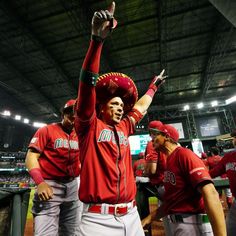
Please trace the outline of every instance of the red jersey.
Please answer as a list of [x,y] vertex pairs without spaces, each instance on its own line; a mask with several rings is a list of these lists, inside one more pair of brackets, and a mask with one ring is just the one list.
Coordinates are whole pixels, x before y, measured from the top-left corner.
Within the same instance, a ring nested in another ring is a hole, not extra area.
[[79,196],[80,200],[86,203],[107,203],[112,204],[130,202],[135,198],[136,192],[136,185],[134,177],[128,136],[134,133],[134,125],[130,119],[134,112],[139,112],[137,110],[131,112],[124,118],[123,118],[119,124],[112,126],[106,124],[95,116],[93,117],[91,121],[85,122],[80,122],[76,117],[75,124],[79,124],[77,131],[80,137],[79,142],[80,150],[81,172],[80,176],[81,180],[79,192]]
[[135,176],[144,177],[145,175],[144,176],[146,162],[145,159],[140,159],[136,161],[135,161],[133,165],[134,175]]
[[55,180],[56,178],[71,177],[75,177],[79,176],[80,171],[79,152],[78,139],[74,129],[72,131],[70,135],[63,131],[62,127],[60,123],[55,123],[43,127],[38,129],[31,141],[28,148],[34,148],[41,154],[38,160],[43,178]]
[[[83,63],[82,69],[80,75],[80,80],[78,94],[78,102],[75,109],[75,125],[76,131],[79,136],[79,140],[81,167],[81,172],[80,176],[81,180],[79,192],[80,200],[86,203],[105,203],[112,204],[129,202],[135,199],[136,191],[136,185],[132,165],[132,161],[129,143],[128,136],[134,133],[135,124],[144,116],[138,110],[134,110],[128,113],[127,117],[123,117],[119,124],[109,126],[97,117],[96,110],[96,93],[95,84],[99,69],[102,46],[102,42],[91,40],[90,45]],[[132,116],[135,122],[130,121]]]
[[208,164],[207,159],[201,159],[205,166],[209,168]]
[[165,210],[167,214],[184,213],[188,213],[192,214],[205,212],[204,208],[204,204],[202,196],[197,190],[197,186],[204,181],[212,182],[211,178],[204,164],[200,158],[190,150],[182,147],[177,147],[169,157],[167,157],[167,168],[164,174],[164,182],[165,192],[164,199],[166,208]]
[[157,163],[156,172],[154,175],[149,175],[150,183],[153,185],[158,185],[163,184],[164,174],[165,168],[166,170],[166,157],[163,153],[159,152],[156,152],[153,146],[152,140],[151,142],[150,140],[147,144],[145,152],[145,158],[147,163]]
[[210,170],[210,174],[212,178],[214,178],[221,175],[226,173],[229,179],[230,188],[233,196],[236,198],[236,151],[231,151],[233,152],[226,153],[217,166]]
[[209,168],[209,170],[210,170],[216,166],[222,158],[222,157],[218,155],[215,155],[207,158],[207,164]]

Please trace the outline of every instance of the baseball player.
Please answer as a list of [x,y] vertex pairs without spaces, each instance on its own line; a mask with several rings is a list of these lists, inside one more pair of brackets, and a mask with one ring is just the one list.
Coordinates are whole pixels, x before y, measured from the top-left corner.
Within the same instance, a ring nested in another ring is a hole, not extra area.
[[[212,178],[219,176],[225,173],[226,173],[229,179],[230,188],[233,196],[234,200],[236,196],[236,150],[233,150],[232,152],[226,153],[219,163],[218,162],[217,166],[210,170],[209,172]],[[227,233],[228,236],[232,236],[235,235],[236,229],[236,204],[235,200],[231,206],[228,214],[226,219]],[[231,135],[233,138],[233,144],[236,148],[236,130],[231,133]]]
[[[153,146],[153,140],[150,140],[148,144],[145,151],[146,161],[147,162],[146,169],[146,173],[149,175],[150,181],[149,185],[145,188],[149,191],[149,197],[154,196],[158,198],[158,204],[155,209],[162,204],[164,193],[163,181],[164,179],[164,172],[166,168],[166,157],[164,153],[156,151]],[[162,220],[164,228],[165,234],[166,235],[171,235],[170,232],[169,221],[167,217],[163,217]],[[155,133],[152,132],[152,128],[155,128],[159,123],[160,122],[155,120],[150,122],[148,126],[149,132],[150,135],[152,139],[155,137]],[[150,194],[151,191],[152,194]]]
[[32,178],[37,186],[37,190],[34,197],[32,211],[34,218],[34,235],[40,236],[45,235],[55,236],[60,235],[66,236],[77,235],[79,231],[78,226],[79,209],[78,196],[78,185],[76,177],[79,176],[80,170],[79,156],[78,139],[74,129],[74,105],[76,100],[68,100],[62,110],[62,121],[59,123],[55,123],[39,128],[31,140],[26,157],[26,165]]
[[81,224],[81,235],[86,236],[96,235],[99,236],[143,236],[144,232],[142,228],[135,201],[136,188],[132,165],[128,136],[134,133],[135,126],[140,120],[146,112],[158,87],[157,83],[159,84],[164,80],[163,72],[152,81],[147,92],[137,102],[137,89],[133,82],[127,75],[120,73],[110,73],[103,75],[98,78],[101,52],[104,40],[117,23],[113,16],[115,9],[115,3],[113,2],[109,10],[102,10],[94,14],[92,21],[92,38],[81,70],[78,94],[78,103],[76,109],[75,126],[79,139],[81,167],[81,183],[79,193],[80,200],[84,202]]
[[[219,156],[219,149],[216,147],[212,147],[210,150],[211,155],[206,159],[208,160],[204,163],[209,169],[209,170],[213,169],[219,163],[222,158],[223,157]],[[226,199],[228,207],[229,208],[231,207],[233,199],[232,194],[229,188],[225,188],[224,190],[226,197]],[[218,179],[222,179],[227,178],[227,175],[225,174],[222,175],[215,178]],[[222,200],[222,189],[218,190],[219,195],[221,200]]]
[[153,143],[156,151],[162,151],[167,157],[166,169],[164,173],[164,183],[165,191],[163,204],[155,211],[142,221],[143,228],[154,219],[164,217],[166,214],[170,222],[171,235],[180,236],[185,236],[214,235],[226,235],[226,230],[223,210],[217,193],[208,172],[203,163],[191,150],[182,147],[178,145],[179,133],[173,126],[160,123],[151,131],[156,133],[153,139]]
[[[162,188],[164,176],[164,172],[166,168],[166,158],[164,154],[155,150],[153,146],[153,142],[152,140],[148,142],[145,152],[145,157],[147,165],[146,166],[146,172],[148,175],[150,179],[150,183],[149,187],[150,191],[154,193],[154,195],[158,196],[159,199],[161,199],[163,193]],[[153,135],[152,128],[157,126],[159,122],[160,121],[151,121],[148,126],[150,136],[153,138]]]

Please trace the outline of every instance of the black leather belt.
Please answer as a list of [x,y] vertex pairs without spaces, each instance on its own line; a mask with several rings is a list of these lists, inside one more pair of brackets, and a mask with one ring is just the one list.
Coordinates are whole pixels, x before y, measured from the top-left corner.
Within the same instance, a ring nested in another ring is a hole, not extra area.
[[58,178],[55,178],[55,180],[56,182],[67,183],[71,182],[76,178],[72,177],[62,177]]

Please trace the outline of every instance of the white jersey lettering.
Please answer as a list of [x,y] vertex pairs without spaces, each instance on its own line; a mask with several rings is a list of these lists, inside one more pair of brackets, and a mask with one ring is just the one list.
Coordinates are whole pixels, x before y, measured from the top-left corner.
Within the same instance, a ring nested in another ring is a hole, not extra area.
[[71,140],[70,139],[69,143],[67,139],[58,138],[60,139],[56,139],[54,145],[54,149],[61,148],[65,148],[69,149],[68,148],[72,149],[77,150],[79,149],[78,142],[79,141]]
[[[115,145],[116,143],[116,141],[114,131],[106,129],[103,129],[100,133],[98,138],[97,141],[98,142],[108,142],[112,141]],[[127,146],[128,144],[128,137],[124,135],[124,133],[120,131],[117,132],[119,139],[119,143],[124,145]]]
[[234,162],[230,162],[232,163],[227,163],[226,166],[226,171],[230,170],[235,171],[236,171],[236,163]]

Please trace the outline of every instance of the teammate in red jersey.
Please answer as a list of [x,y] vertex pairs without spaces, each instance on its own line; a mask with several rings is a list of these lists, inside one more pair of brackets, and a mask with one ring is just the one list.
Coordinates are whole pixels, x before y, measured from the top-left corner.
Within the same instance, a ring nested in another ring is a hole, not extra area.
[[81,169],[81,184],[79,192],[80,199],[85,203],[81,223],[81,235],[86,236],[96,235],[99,236],[108,236],[112,235],[117,236],[143,236],[144,234],[135,203],[136,186],[133,171],[128,136],[134,133],[135,126],[140,120],[146,112],[158,87],[158,84],[162,83],[164,71],[152,81],[146,94],[137,101],[137,89],[133,82],[127,75],[120,73],[110,73],[103,75],[98,78],[101,52],[104,40],[117,23],[113,17],[115,9],[115,3],[113,2],[109,10],[95,12],[92,21],[92,38],[81,70],[78,94],[78,104],[76,109],[75,126],[79,138]]
[[223,157],[219,156],[219,151],[217,147],[212,147],[210,150],[211,155],[208,157],[207,158],[206,166],[208,166],[209,170],[215,167],[219,162],[222,158]]
[[[210,170],[214,168],[219,163],[222,158],[219,154],[219,149],[216,147],[212,147],[210,150],[210,155],[207,159],[206,163],[204,163],[209,169]],[[224,190],[226,197],[227,204],[229,208],[231,207],[233,199],[232,194],[230,190],[230,188],[225,188]],[[228,175],[224,174],[215,178],[220,179],[224,179],[228,177],[226,176]],[[220,190],[217,190],[219,194],[221,201],[223,201],[222,198],[223,192],[222,194],[222,189],[218,189]]]
[[[149,176],[150,180],[150,186],[152,190],[155,194],[160,200],[162,194],[159,187],[163,185],[164,173],[164,172],[166,168],[166,158],[164,154],[165,153],[158,152],[154,149],[153,145],[153,141],[152,140],[148,142],[145,152],[146,166],[146,172]],[[151,121],[148,126],[149,130],[150,135],[152,139],[154,135],[151,129],[157,125],[158,125],[159,121]]]
[[34,235],[60,235],[67,236],[76,235],[79,230],[78,227],[79,207],[78,194],[78,186],[76,178],[80,172],[78,139],[74,129],[74,105],[76,100],[69,100],[65,105],[62,111],[62,119],[61,123],[55,123],[39,128],[31,140],[26,157],[26,166],[28,169],[30,174],[37,186],[37,190],[35,193],[32,210],[34,218]]
[[[236,150],[233,150],[232,152],[226,153],[219,163],[214,168],[210,170],[210,174],[213,178],[221,175],[226,173],[229,179],[230,188],[232,193],[233,197],[236,198]],[[227,233],[228,236],[234,236],[236,231],[236,204],[235,199],[230,209],[226,219]],[[233,144],[235,148],[236,146],[236,130],[231,133],[231,135],[233,138]]]
[[215,235],[226,235],[226,230],[223,210],[217,193],[208,172],[203,163],[191,150],[178,146],[179,133],[173,126],[159,123],[157,127],[151,130],[156,133],[153,141],[155,150],[165,153],[167,157],[166,169],[164,173],[164,182],[165,192],[163,204],[155,211],[142,221],[144,227],[148,224],[150,224],[153,219],[157,218],[157,219],[167,215],[170,221],[172,235],[189,235],[193,236],[202,235]]

